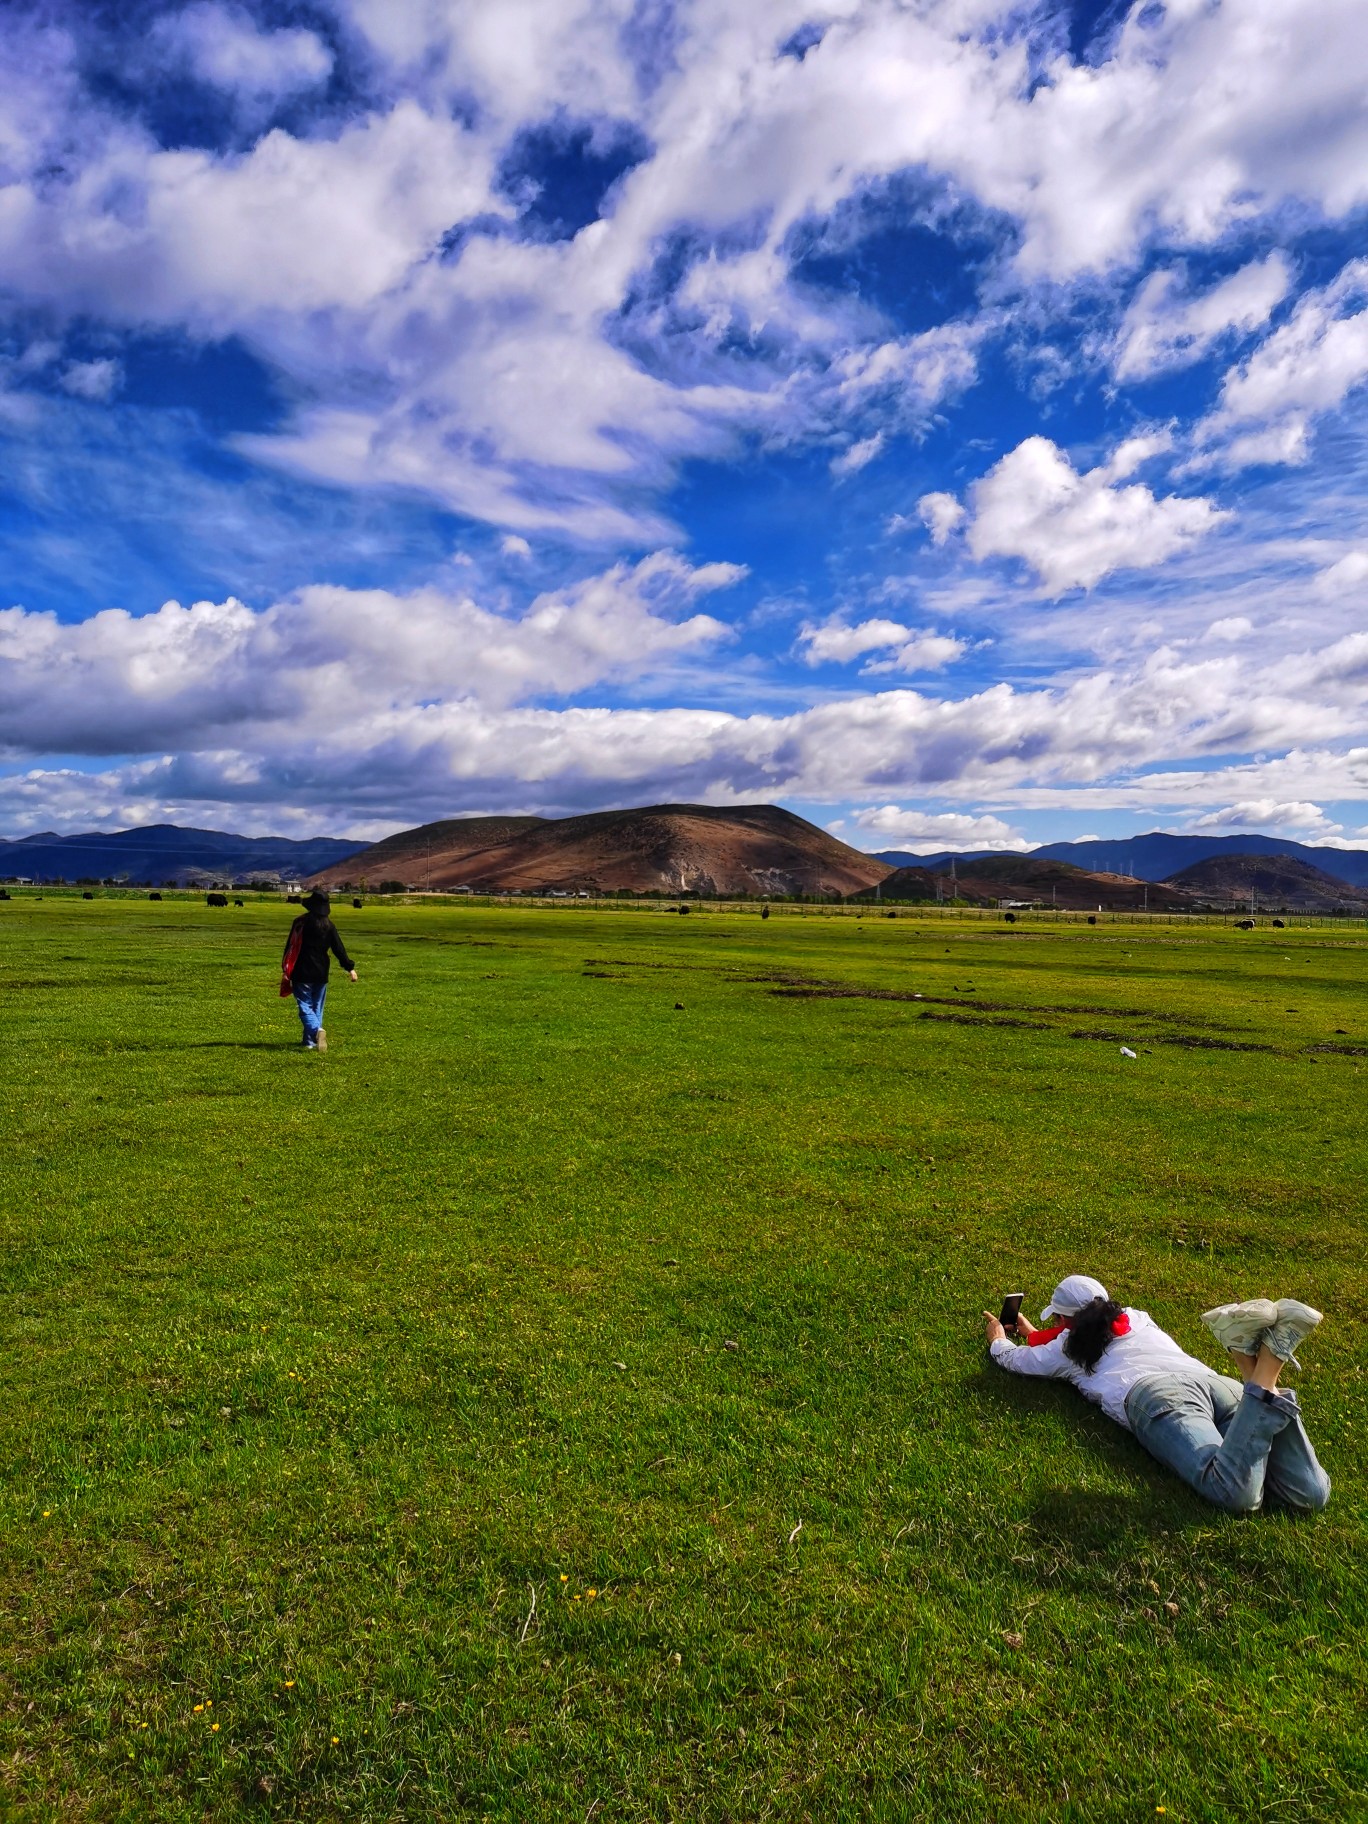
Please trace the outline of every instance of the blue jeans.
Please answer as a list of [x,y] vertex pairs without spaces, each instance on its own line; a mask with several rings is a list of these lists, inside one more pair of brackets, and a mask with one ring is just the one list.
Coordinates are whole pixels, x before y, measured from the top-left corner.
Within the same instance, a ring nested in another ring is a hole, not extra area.
[[1316,1511],[1326,1507],[1331,1483],[1316,1457],[1303,1425],[1296,1395],[1288,1390],[1268,1391],[1224,1377],[1162,1372],[1136,1382],[1126,1398],[1126,1416],[1138,1440],[1155,1457],[1211,1502],[1231,1512],[1254,1512],[1269,1500],[1298,1511]]
[[319,1030],[322,1023],[328,983],[324,982],[299,983],[293,990],[303,1027],[303,1043],[307,1046],[316,1047]]

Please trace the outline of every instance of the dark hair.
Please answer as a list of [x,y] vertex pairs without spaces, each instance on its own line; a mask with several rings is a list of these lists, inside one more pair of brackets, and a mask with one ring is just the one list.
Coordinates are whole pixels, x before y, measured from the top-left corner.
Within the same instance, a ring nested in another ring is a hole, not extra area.
[[1063,1347],[1065,1355],[1091,1375],[1113,1337],[1112,1324],[1123,1314],[1123,1307],[1112,1299],[1097,1297],[1073,1316]]

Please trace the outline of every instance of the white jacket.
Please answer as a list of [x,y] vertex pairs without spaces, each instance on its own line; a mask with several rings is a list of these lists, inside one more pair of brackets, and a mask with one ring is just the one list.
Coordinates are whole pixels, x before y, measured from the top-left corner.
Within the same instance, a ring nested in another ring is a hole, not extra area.
[[1112,1339],[1091,1374],[1063,1353],[1067,1332],[1037,1347],[1004,1339],[991,1343],[990,1354],[1001,1367],[1018,1374],[1065,1379],[1073,1383],[1087,1399],[1100,1405],[1109,1417],[1129,1430],[1124,1403],[1131,1388],[1142,1379],[1158,1373],[1174,1373],[1206,1379],[1220,1379],[1219,1373],[1186,1352],[1143,1311],[1125,1308],[1130,1321],[1130,1333]]

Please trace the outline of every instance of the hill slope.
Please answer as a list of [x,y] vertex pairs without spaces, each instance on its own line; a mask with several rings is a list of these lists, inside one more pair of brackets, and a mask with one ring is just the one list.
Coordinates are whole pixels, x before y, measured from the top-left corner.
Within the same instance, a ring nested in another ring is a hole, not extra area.
[[277,874],[290,880],[303,878],[364,848],[360,842],[329,838],[298,840],[274,837],[252,838],[228,833],[164,824],[110,833],[90,832],[63,837],[47,832],[0,843],[0,878],[19,876],[43,881],[111,878],[156,883],[206,878],[230,879]]
[[488,891],[695,892],[710,894],[849,894],[884,877],[891,870],[876,858],[856,850],[788,811],[769,805],[732,807],[662,805],[557,819],[464,819],[427,829],[450,832],[443,850],[422,830],[402,833],[325,872],[329,884],[397,878],[436,888],[462,886]]
[[1246,905],[1252,893],[1257,903],[1279,906],[1331,907],[1342,904],[1362,905],[1368,902],[1368,892],[1296,857],[1242,854],[1211,857],[1178,871],[1168,883],[1210,902]]
[[444,820],[402,831],[355,852],[337,865],[322,868],[313,878],[313,884],[332,887],[364,880],[373,885],[392,878],[420,888],[431,878],[433,884],[447,884],[445,871],[474,853],[491,850],[542,825],[547,820],[537,817],[486,816]]

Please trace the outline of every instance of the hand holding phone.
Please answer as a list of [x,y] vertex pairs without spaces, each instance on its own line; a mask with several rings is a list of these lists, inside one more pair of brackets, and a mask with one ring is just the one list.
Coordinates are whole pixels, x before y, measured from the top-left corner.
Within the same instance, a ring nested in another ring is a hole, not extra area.
[[1014,1332],[1024,1299],[1025,1293],[1015,1292],[1005,1296],[999,1315],[999,1321],[1009,1334]]

